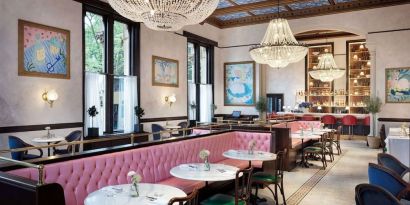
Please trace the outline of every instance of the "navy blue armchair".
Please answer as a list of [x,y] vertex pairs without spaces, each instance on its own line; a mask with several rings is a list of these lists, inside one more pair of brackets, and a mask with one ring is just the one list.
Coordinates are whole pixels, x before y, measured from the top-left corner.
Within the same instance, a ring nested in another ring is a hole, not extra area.
[[[12,159],[17,160],[27,160],[31,159],[40,158],[43,156],[43,152],[41,149],[37,149],[40,153],[40,155],[28,154],[28,151],[12,152],[11,153]],[[10,149],[14,149],[30,147],[34,147],[34,146],[25,142],[19,138],[14,136],[9,136],[8,139],[9,143],[9,147]]]
[[360,184],[356,186],[355,191],[355,195],[356,205],[401,205],[401,204],[398,199],[389,192],[384,189],[381,187],[376,185],[366,184]]
[[[180,129],[184,129],[188,127],[188,123],[185,121],[178,123],[178,127],[179,126],[182,128]],[[185,131],[179,131],[178,135],[181,136],[183,136],[184,132]],[[188,129],[185,134],[187,135],[191,134],[188,132]]]
[[383,153],[379,153],[378,156],[378,164],[383,166],[389,169],[397,174],[402,177],[407,173],[410,172],[410,168],[403,164],[397,159],[393,156],[389,154]]
[[[54,147],[53,146],[53,151],[54,155],[57,154],[64,154],[71,153],[74,148],[75,153],[79,151],[79,144],[77,145],[70,145],[65,149],[58,149]],[[82,132],[83,131],[77,130],[72,132],[64,138],[68,142],[80,141],[81,140]],[[54,143],[57,144],[59,143]]]
[[401,177],[391,170],[379,165],[371,163],[369,163],[368,171],[369,183],[373,185],[377,185],[381,187],[382,187],[388,191],[393,195],[399,199],[403,198],[408,199],[408,198],[407,194],[410,193],[410,185],[401,178]]
[[161,134],[155,132],[159,132],[167,130],[166,129],[160,125],[158,124],[152,124],[151,127],[152,129],[152,133],[156,133],[157,134],[153,134],[153,139],[156,140],[160,140],[161,138]]

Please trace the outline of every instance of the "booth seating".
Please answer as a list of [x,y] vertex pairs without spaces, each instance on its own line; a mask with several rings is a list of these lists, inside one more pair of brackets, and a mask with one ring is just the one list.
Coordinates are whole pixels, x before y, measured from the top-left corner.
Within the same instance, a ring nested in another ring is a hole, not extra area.
[[[125,184],[130,182],[126,175],[130,171],[135,171],[142,176],[142,182],[164,184],[177,187],[188,193],[192,192],[195,187],[200,187],[204,186],[204,182],[179,179],[171,176],[169,172],[171,168],[184,163],[194,163],[202,162],[198,155],[201,149],[208,149],[210,152],[210,162],[226,164],[244,168],[248,166],[248,162],[223,158],[222,153],[230,149],[247,149],[250,140],[256,140],[256,150],[271,151],[271,146],[272,132],[251,132],[229,131],[214,134],[210,136],[196,137],[191,137],[171,142],[123,151],[71,160],[55,163],[45,165],[44,174],[46,183],[58,183],[63,187],[66,205],[82,205],[87,195],[92,192],[109,185]],[[9,173],[34,180],[38,179],[38,174],[37,170],[29,168],[15,170],[9,171]]]
[[[308,130],[312,128],[310,127],[316,128],[320,128],[321,122],[319,121],[294,121],[292,122],[285,123],[281,123],[274,125],[273,126],[273,127],[290,128],[290,131],[291,133],[296,132],[303,128],[304,130]],[[292,143],[292,145],[291,149],[295,149],[299,147],[297,146],[301,146],[301,142],[302,143],[300,139],[291,139]],[[307,139],[303,142],[306,142],[310,140],[311,139]]]

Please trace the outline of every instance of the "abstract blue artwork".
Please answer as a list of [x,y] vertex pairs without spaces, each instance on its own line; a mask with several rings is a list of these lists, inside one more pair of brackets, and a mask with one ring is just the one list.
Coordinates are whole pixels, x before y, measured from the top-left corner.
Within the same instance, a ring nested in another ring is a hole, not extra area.
[[293,10],[297,10],[309,8],[318,7],[328,5],[330,5],[328,0],[314,0],[312,1],[304,2],[289,4],[288,6]]
[[61,78],[70,79],[70,69],[69,64],[70,60],[69,56],[70,48],[69,50],[70,42],[69,31],[62,29],[56,28],[21,20],[19,20],[19,34],[18,38],[19,56],[19,63],[18,74],[22,76],[48,77],[55,78]]
[[410,103],[410,68],[389,68],[387,69],[386,70],[386,103]]
[[225,63],[224,66],[224,106],[251,106],[255,105],[255,63],[251,61],[243,62]]
[[179,86],[179,62],[176,60],[160,57],[156,56],[152,56],[152,85],[156,86],[177,87]]
[[232,20],[245,17],[250,16],[248,13],[244,12],[239,12],[235,13],[229,14],[218,16],[217,18],[223,21]]

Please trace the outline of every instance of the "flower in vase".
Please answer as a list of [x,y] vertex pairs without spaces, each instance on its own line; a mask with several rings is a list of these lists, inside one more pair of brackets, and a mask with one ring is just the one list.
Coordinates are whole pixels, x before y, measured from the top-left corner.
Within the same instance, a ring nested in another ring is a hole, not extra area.
[[248,144],[248,149],[253,150],[254,149],[256,145],[256,141],[254,140],[250,140]]
[[131,177],[131,180],[133,184],[138,183],[142,180],[142,177],[134,171],[129,171],[127,175],[129,177]]
[[199,157],[203,160],[207,158],[208,156],[209,158],[210,152],[211,151],[204,149],[202,149],[199,153]]

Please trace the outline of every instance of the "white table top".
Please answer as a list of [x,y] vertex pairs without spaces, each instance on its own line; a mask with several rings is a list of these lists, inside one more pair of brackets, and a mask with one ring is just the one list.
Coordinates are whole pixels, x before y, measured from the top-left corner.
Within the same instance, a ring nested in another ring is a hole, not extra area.
[[318,139],[322,137],[319,135],[312,134],[306,133],[304,131],[304,135],[299,134],[295,133],[293,133],[291,134],[291,138],[300,139]]
[[236,173],[239,169],[233,166],[221,164],[210,164],[210,171],[204,171],[205,167],[204,163],[193,163],[189,164],[182,164],[175,167],[170,170],[170,174],[175,177],[183,179],[201,181],[224,181],[231,180],[236,178]]
[[44,137],[38,137],[40,138],[36,138],[32,139],[33,142],[40,143],[47,143],[56,142],[63,141],[66,139],[63,137],[54,137],[50,138]]
[[[388,135],[391,136],[401,136],[405,134],[403,132],[402,134],[402,129],[399,127],[391,127],[393,128],[389,128],[389,132]],[[406,131],[408,135],[409,133],[409,128],[406,128]]]
[[170,129],[180,129],[181,127],[182,126],[174,125],[166,125],[165,128]]
[[[108,186],[93,192],[88,195],[84,202],[85,205],[139,205],[137,204],[143,205],[147,204],[166,205],[168,204],[169,200],[175,197],[186,197],[185,192],[175,187],[159,184],[155,184],[141,183],[138,185],[140,197],[131,197],[129,192],[131,185],[127,184],[112,186]],[[152,197],[151,199],[147,197]]]
[[276,154],[263,151],[254,151],[254,154],[249,154],[248,150],[228,150],[223,153],[223,156],[227,158],[240,160],[253,161],[271,161],[276,159]]

